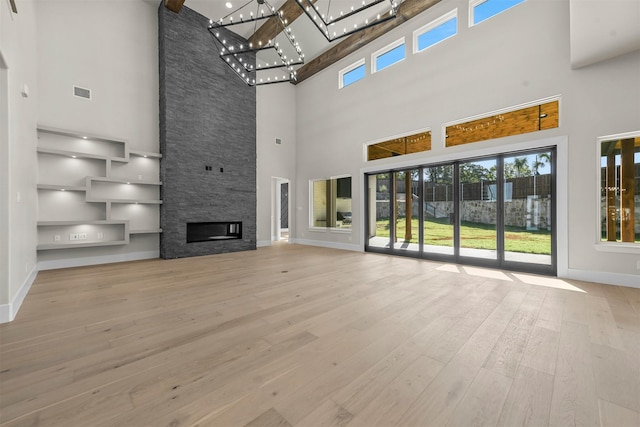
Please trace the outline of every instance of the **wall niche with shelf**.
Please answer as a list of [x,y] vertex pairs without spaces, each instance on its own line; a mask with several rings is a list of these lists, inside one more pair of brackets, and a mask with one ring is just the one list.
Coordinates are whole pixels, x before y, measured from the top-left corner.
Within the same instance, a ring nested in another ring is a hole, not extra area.
[[161,233],[159,217],[160,194],[159,165],[161,154],[143,151],[130,150],[127,141],[101,136],[43,126],[37,126],[38,138],[38,251],[46,250],[124,245],[130,244],[131,236]]

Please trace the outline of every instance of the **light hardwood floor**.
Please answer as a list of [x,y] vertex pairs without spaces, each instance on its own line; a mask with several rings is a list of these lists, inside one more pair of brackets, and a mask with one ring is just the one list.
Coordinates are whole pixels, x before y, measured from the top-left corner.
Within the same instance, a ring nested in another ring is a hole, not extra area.
[[281,244],[249,252],[175,260],[155,260],[41,272],[14,322],[0,326],[0,422],[7,426],[358,426],[469,426],[473,425],[530,426],[602,425],[619,427],[640,425],[640,290],[409,259],[293,245]]

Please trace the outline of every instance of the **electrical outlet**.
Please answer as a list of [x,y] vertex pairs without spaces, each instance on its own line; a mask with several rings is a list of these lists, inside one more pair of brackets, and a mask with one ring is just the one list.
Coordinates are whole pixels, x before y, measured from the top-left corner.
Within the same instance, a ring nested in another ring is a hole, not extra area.
[[69,234],[69,240],[72,241],[76,241],[80,238],[79,237],[77,233],[73,233]]
[[97,239],[102,239],[104,238],[104,234],[102,232],[98,232],[97,235]]
[[61,240],[61,236],[59,235],[54,235],[54,240],[55,242],[59,242]]
[[87,233],[79,233],[78,236],[78,240],[87,240]]

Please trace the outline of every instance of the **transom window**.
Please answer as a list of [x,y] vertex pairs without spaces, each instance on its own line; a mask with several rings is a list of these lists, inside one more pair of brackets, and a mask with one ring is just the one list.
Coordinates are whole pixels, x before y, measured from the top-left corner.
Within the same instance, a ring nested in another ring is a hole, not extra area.
[[388,45],[372,54],[372,73],[375,73],[391,66],[405,59],[405,40],[404,37]]
[[457,9],[456,9],[420,28],[413,33],[413,52],[416,53],[420,52],[457,34]]
[[449,147],[504,137],[551,129],[559,127],[559,100],[555,100],[543,103],[535,102],[518,109],[506,109],[491,115],[483,116],[468,121],[445,124],[444,128],[446,141],[445,146]]
[[526,0],[471,0],[469,14],[469,26],[473,26],[478,24],[511,8],[525,1]]
[[367,146],[367,161],[375,160],[385,158],[398,156],[431,150],[431,132],[428,128],[427,130],[417,133],[373,144]]
[[365,61],[363,57],[362,59],[351,65],[345,68],[339,72],[339,88],[343,88],[364,78],[366,72]]

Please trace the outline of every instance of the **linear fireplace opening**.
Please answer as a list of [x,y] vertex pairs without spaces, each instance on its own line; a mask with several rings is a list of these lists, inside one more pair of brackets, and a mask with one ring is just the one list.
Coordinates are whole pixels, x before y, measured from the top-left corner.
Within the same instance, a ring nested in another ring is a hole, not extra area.
[[237,221],[235,222],[209,222],[187,223],[187,243],[224,240],[242,239],[242,222]]

